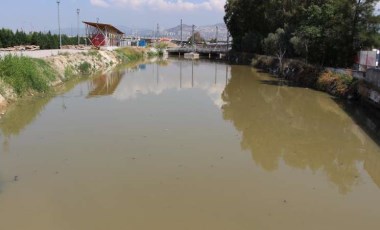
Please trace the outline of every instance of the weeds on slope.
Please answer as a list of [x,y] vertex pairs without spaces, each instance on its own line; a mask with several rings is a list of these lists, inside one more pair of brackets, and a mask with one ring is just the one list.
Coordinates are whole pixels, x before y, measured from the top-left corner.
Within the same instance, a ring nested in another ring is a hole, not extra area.
[[50,82],[54,81],[56,74],[55,70],[50,66],[42,59],[35,59],[27,57],[23,57],[8,55],[0,59],[0,79],[7,84],[11,86],[16,93],[20,96],[32,91],[41,92],[45,92],[49,91]]

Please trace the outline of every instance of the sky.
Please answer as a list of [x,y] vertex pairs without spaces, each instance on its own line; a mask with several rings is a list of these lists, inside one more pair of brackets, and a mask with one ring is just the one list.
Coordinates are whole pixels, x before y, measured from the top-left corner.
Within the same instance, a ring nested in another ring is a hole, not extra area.
[[[95,21],[98,17],[100,22],[137,28],[154,29],[159,22],[161,29],[170,28],[180,24],[181,17],[184,24],[207,25],[211,25],[223,22],[224,11],[223,6],[227,0],[60,0],[61,24],[61,28],[76,28],[77,22],[76,8],[80,8],[80,19],[86,21]],[[57,0],[1,0],[0,24],[0,28],[9,28],[15,30],[17,29],[27,31],[40,31],[55,30],[58,26]]]

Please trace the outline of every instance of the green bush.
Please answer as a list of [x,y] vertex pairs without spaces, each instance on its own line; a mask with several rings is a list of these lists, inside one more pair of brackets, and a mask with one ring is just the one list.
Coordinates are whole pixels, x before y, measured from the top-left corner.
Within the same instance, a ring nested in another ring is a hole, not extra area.
[[91,72],[92,67],[91,64],[85,61],[86,62],[82,62],[78,67],[78,68],[80,72],[81,73],[85,75],[89,75]]
[[136,61],[143,58],[144,56],[144,52],[142,51],[137,50],[132,48],[126,47],[127,48],[117,49],[116,52],[118,57],[122,62],[135,61]]
[[101,61],[102,59],[102,57],[98,50],[91,50],[89,51],[88,51],[86,55],[95,57],[98,61]]
[[49,90],[49,84],[55,79],[56,73],[44,60],[25,57],[21,57],[9,55],[0,59],[0,77],[3,81],[11,86],[18,95],[22,95],[29,91],[46,92]]
[[73,68],[69,66],[65,67],[64,75],[66,79],[69,79],[75,75]]

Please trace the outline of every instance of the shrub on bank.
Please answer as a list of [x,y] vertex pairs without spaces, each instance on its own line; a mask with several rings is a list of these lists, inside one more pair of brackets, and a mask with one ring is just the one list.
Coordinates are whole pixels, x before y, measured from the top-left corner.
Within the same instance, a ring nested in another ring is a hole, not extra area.
[[86,61],[83,61],[85,62],[80,63],[78,67],[80,73],[84,75],[88,75],[92,73],[91,72],[92,67],[90,63]]
[[317,83],[318,89],[328,92],[333,95],[341,97],[346,97],[350,94],[351,94],[355,93],[353,92],[355,85],[356,81],[355,80],[352,76],[346,74],[334,73],[330,71],[324,71],[320,76]]
[[[322,68],[312,65],[306,63],[300,60],[286,59],[284,62],[284,71],[282,77],[297,85],[304,87],[308,87],[327,92],[328,93],[334,96],[345,98],[356,96],[357,92],[357,82],[352,76],[345,74],[335,73],[330,71],[326,71]],[[256,67],[267,71],[275,75],[279,75],[279,71],[278,62],[277,58],[269,56],[257,55],[252,61],[252,65]]]
[[22,57],[16,56],[8,55],[0,59],[0,79],[13,88],[14,91],[20,96],[32,91],[41,92],[47,92],[49,89],[50,82],[54,81],[56,74],[55,70],[50,67],[44,60],[39,59],[35,59],[27,57]]
[[143,50],[139,50],[132,48],[127,47],[119,49],[118,50],[117,48],[116,53],[120,61],[121,60],[122,62],[135,61],[136,61],[144,57],[144,52]]

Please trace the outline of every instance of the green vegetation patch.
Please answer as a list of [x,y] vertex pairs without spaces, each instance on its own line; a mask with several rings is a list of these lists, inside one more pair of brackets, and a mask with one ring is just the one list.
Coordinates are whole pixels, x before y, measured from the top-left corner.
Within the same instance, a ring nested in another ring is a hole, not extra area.
[[320,76],[318,80],[317,85],[318,89],[329,92],[330,94],[341,97],[344,97],[351,93],[352,94],[355,89],[355,85],[358,81],[351,76],[346,74],[336,73],[329,71],[324,71]]
[[6,83],[11,86],[18,95],[21,96],[26,93],[31,91],[42,92],[47,92],[50,87],[50,82],[54,81],[57,75],[56,71],[47,63],[43,60],[39,59],[35,59],[27,57],[21,57],[9,55],[0,59],[0,78]]
[[91,74],[92,70],[92,66],[89,62],[85,61],[81,63],[80,63],[78,67],[79,70],[81,74],[86,75],[87,75]]
[[123,62],[136,61],[143,58],[144,56],[144,52],[139,50],[127,47],[125,48],[117,49],[116,52],[118,58]]
[[75,72],[73,68],[70,66],[66,66],[65,68],[64,75],[66,80],[67,80],[73,77],[74,75],[75,77]]
[[94,57],[99,61],[100,61],[102,60],[102,56],[99,52],[98,50],[92,50],[88,51],[86,55]]

